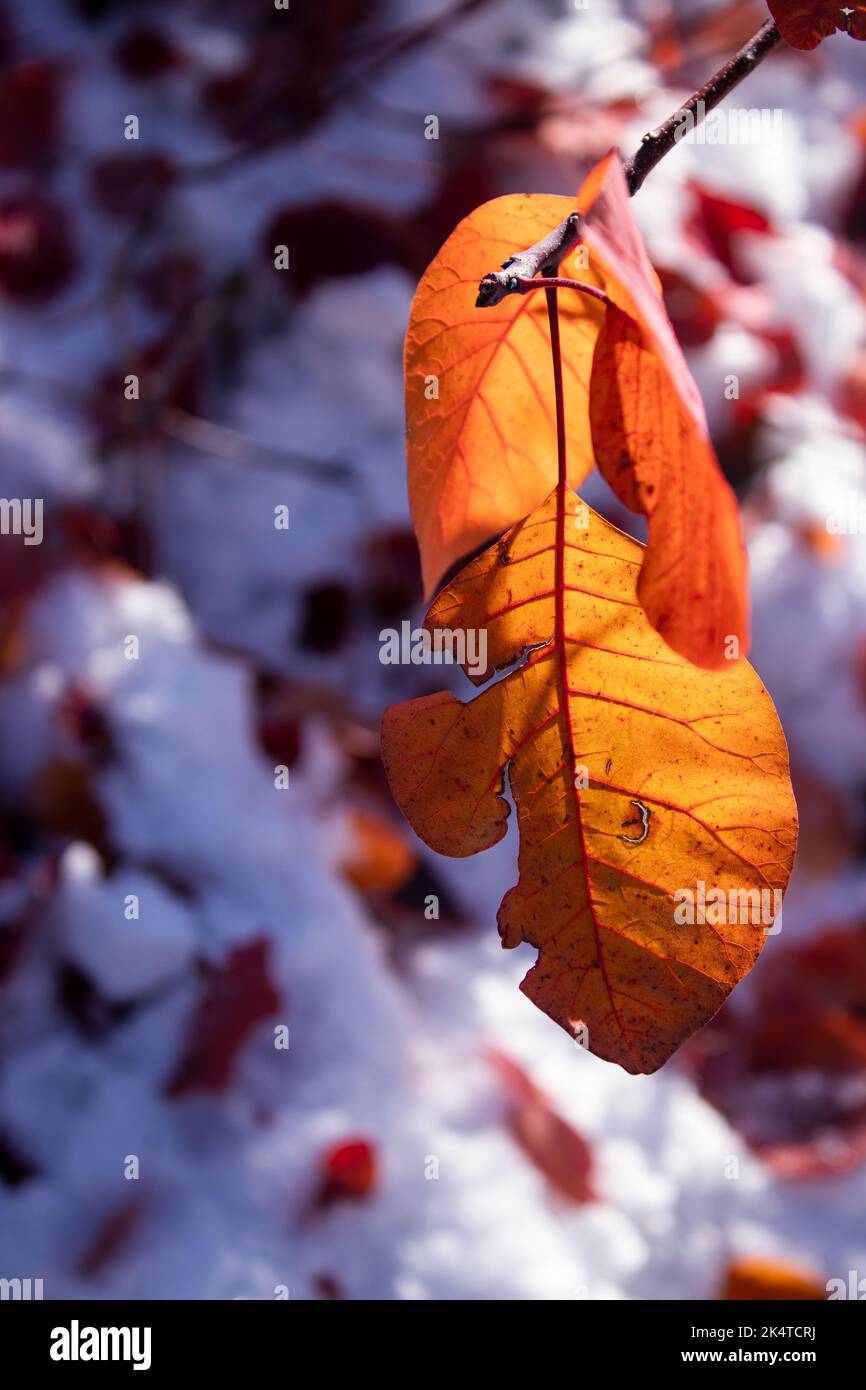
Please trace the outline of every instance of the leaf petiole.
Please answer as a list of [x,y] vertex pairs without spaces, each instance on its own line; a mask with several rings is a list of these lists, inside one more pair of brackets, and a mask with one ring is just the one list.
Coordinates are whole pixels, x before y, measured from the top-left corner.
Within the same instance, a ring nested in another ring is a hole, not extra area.
[[575,289],[607,305],[611,303],[610,299],[606,292],[598,287],[587,283],[561,277],[552,277],[539,276],[531,278],[514,277],[509,286],[511,293],[525,294],[541,288],[548,290],[563,288],[568,289]]

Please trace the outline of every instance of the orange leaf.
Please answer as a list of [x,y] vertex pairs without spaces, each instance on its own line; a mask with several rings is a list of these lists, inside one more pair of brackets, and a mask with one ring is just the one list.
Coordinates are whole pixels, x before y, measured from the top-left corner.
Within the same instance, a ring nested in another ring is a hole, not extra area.
[[813,50],[825,39],[840,29],[858,40],[866,40],[866,5],[860,0],[779,0],[768,0],[769,10],[782,36],[789,45],[802,50]]
[[[423,276],[412,304],[405,353],[407,440],[410,504],[421,556],[425,594],[429,597],[449,569],[540,504],[556,481],[556,429],[550,377],[550,337],[542,295],[508,296],[493,308],[475,309],[479,280],[510,255],[537,242],[576,208],[571,198],[542,195],[504,196],[483,204],[457,226]],[[573,291],[562,298],[560,309],[572,483],[579,486],[593,466],[587,406],[592,352],[602,315],[602,305]],[[580,270],[579,279],[598,284],[591,271]]]
[[471,675],[477,685],[508,665],[516,668],[465,705],[444,691],[386,710],[383,722],[383,759],[395,799],[422,840],[441,853],[462,857],[490,847],[505,836],[509,808],[503,793],[507,775],[520,827],[520,878],[499,907],[498,926],[506,948],[528,942],[540,952],[521,989],[570,1034],[585,1024],[590,1051],[635,1073],[656,1071],[688,1036],[708,1020],[757,959],[768,920],[728,922],[715,909],[719,923],[677,924],[677,890],[734,892],[785,889],[793,858],[797,826],[784,738],[769,695],[744,660],[721,675],[702,671],[671,651],[646,620],[635,589],[644,550],[580,502],[562,480],[541,507],[465,568],[439,595],[425,619],[428,629],[486,631],[488,669]]
[[792,1301],[824,1301],[827,1297],[827,1287],[813,1272],[796,1268],[785,1263],[747,1257],[741,1257],[733,1261],[726,1275],[721,1297],[725,1300]]
[[349,826],[352,840],[341,866],[344,877],[362,893],[373,894],[396,892],[410,877],[415,867],[416,857],[404,831],[387,820],[366,810],[354,809],[350,815]]
[[625,506],[648,517],[648,545],[637,592],[650,620],[671,647],[698,665],[719,670],[748,650],[748,614],[746,561],[736,500],[721,471],[711,443],[702,403],[663,305],[659,284],[648,260],[633,213],[619,157],[612,154],[592,172],[578,195],[578,205],[587,215],[586,239],[611,302],[596,344],[590,394],[592,440],[599,469]]

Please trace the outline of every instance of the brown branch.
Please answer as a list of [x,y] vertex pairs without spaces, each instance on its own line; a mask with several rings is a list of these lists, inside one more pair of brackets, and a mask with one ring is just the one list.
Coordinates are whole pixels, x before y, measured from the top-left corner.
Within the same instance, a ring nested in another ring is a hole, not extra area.
[[[754,36],[701,88],[697,91],[660,126],[645,135],[638,150],[623,166],[630,196],[634,195],[661,159],[713,109],[783,41],[774,21],[768,20]],[[539,275],[556,276],[561,260],[583,237],[583,220],[577,210],[536,244],[509,257],[498,271],[488,272],[480,282],[476,307],[492,307],[510,294],[526,292],[524,281]]]
[[623,166],[631,196],[639,190],[647,176],[667,153],[761,63],[765,57],[783,41],[774,21],[768,19],[750,40],[701,88],[697,91],[657,129],[646,134],[638,150]]
[[480,283],[475,307],[490,307],[500,302],[508,294],[520,292],[520,280],[531,279],[539,273],[555,276],[561,261],[568,251],[581,240],[583,224],[580,214],[574,211],[550,233],[533,246],[510,257],[503,264],[501,270],[488,273]]

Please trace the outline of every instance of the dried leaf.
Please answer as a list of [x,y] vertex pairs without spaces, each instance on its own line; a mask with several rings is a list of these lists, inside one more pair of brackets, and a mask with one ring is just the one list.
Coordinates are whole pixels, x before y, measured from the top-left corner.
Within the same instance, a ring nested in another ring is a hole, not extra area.
[[344,877],[362,893],[371,894],[393,893],[399,890],[411,876],[415,868],[416,856],[406,834],[389,820],[368,810],[356,808],[350,813],[349,826],[351,842],[341,866]]
[[513,1137],[533,1164],[537,1167],[560,1196],[579,1204],[597,1200],[592,1180],[593,1168],[593,1153],[587,1141],[565,1120],[556,1112],[548,1098],[535,1085],[526,1073],[514,1060],[495,1050],[491,1050],[490,1057],[508,1099],[507,1121]]
[[[425,595],[429,597],[449,568],[539,505],[556,482],[556,429],[550,370],[550,337],[543,295],[509,296],[494,308],[475,309],[478,281],[510,255],[537,242],[575,209],[572,198],[529,195],[500,197],[484,204],[457,226],[423,276],[412,304],[405,353],[407,440],[410,506],[421,555]],[[562,297],[560,311],[572,485],[578,486],[593,467],[587,405],[592,352],[602,315],[602,306],[576,292]],[[578,278],[598,284],[591,271],[581,270]]]
[[585,1023],[590,1051],[636,1073],[656,1071],[689,1035],[707,1021],[753,964],[764,942],[766,920],[684,926],[674,920],[677,890],[784,890],[792,866],[797,822],[783,735],[771,701],[753,670],[743,661],[719,675],[700,670],[672,652],[650,626],[636,598],[643,548],[591,511],[562,484],[539,509],[469,565],[439,596],[425,619],[429,630],[479,629],[487,633],[487,670],[471,675],[476,684],[515,662],[517,668],[465,705],[444,691],[385,711],[382,734],[383,759],[395,799],[420,837],[438,852],[462,857],[492,846],[505,835],[509,808],[503,794],[507,775],[521,835],[519,883],[505,897],[497,918],[504,946],[532,943],[541,953],[521,988],[569,1034]]
[[268,974],[269,939],[263,937],[234,948],[224,966],[210,969],[205,988],[193,1018],[184,1052],[165,1087],[165,1094],[173,1099],[196,1090],[222,1091],[229,1084],[241,1048],[258,1022],[272,1015],[281,1002]]
[[369,1140],[362,1138],[352,1138],[333,1145],[324,1153],[320,1161],[321,1182],[315,1205],[320,1208],[326,1207],[339,1200],[361,1200],[371,1195],[378,1183],[378,1161],[375,1147]]
[[611,155],[591,174],[578,195],[578,205],[587,211],[587,240],[610,301],[595,349],[590,392],[590,415],[596,464],[616,494],[630,509],[648,516],[648,543],[637,594],[651,622],[672,648],[699,666],[719,670],[749,650],[746,562],[737,502],[720,469],[710,438],[702,403],[663,305],[660,288],[643,246],[618,156]]
[[741,1257],[733,1261],[725,1277],[721,1298],[725,1300],[790,1301],[825,1301],[827,1296],[826,1284],[813,1272],[796,1268],[785,1263],[749,1257]]
[[814,939],[779,952],[760,980],[756,998],[746,1016],[727,1009],[696,1043],[694,1051],[701,1092],[736,1127],[757,1154],[780,1177],[791,1180],[837,1177],[857,1168],[866,1155],[866,927],[830,927]]

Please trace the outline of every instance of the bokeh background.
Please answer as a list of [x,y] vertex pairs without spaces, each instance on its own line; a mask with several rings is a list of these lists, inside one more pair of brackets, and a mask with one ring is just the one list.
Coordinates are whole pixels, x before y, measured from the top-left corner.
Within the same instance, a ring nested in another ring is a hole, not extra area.
[[[789,738],[804,831],[781,930],[732,1004],[658,1075],[634,1078],[578,1049],[517,990],[534,953],[501,951],[494,913],[515,872],[515,835],[476,860],[442,861],[416,842],[391,805],[377,752],[382,707],[440,685],[442,672],[379,664],[379,630],[423,614],[406,494],[400,357],[416,278],[458,220],[485,198],[516,191],[570,192],[612,144],[626,152],[764,22],[759,0],[588,0],[296,0],[283,12],[267,0],[3,0],[0,24],[0,493],[44,500],[44,543],[0,537],[0,1277],[43,1279],[45,1298],[713,1299],[748,1261],[780,1261],[815,1284],[866,1272],[866,804],[866,47],[840,35],[812,54],[774,54],[731,102],[780,112],[777,143],[680,145],[653,174],[633,203],[705,401],[721,461],[742,499],[752,565],[755,662],[776,701]],[[586,497],[633,534],[637,523],[593,480]],[[274,245],[290,247],[290,269],[274,269]]]

